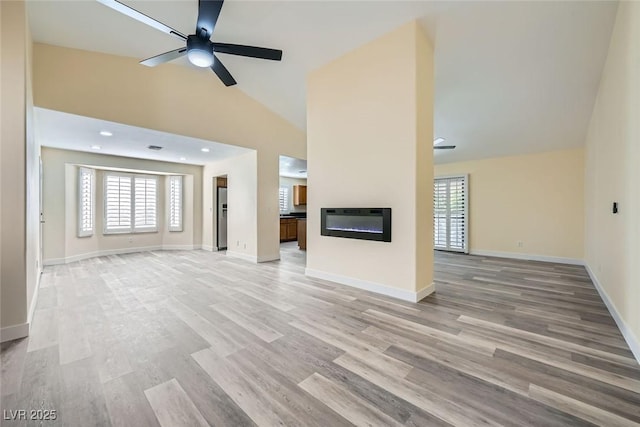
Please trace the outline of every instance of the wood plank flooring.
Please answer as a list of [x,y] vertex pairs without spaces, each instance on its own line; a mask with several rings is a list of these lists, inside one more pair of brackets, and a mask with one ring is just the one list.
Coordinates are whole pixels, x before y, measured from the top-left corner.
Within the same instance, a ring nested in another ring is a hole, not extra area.
[[[436,253],[436,292],[416,305],[304,276],[304,255],[293,243],[283,245],[282,261],[255,265],[220,254],[201,251],[156,252],[97,258],[45,269],[30,338],[2,344],[2,425],[135,426],[349,426],[583,426],[640,426],[640,369],[583,267],[442,253]],[[16,409],[56,409],[58,419],[46,421],[5,419]]]

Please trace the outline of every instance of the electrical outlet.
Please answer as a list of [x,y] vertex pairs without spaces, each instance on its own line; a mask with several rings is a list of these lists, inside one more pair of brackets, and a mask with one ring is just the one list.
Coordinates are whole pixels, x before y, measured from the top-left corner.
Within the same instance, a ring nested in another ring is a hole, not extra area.
[[518,241],[517,244],[518,247],[521,248],[523,247],[523,241]]

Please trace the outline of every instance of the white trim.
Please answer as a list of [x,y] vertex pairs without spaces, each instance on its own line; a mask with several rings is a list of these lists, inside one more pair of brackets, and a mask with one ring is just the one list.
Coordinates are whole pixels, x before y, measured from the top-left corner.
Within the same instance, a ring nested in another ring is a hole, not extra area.
[[416,299],[415,303],[420,301],[429,295],[435,292],[435,283],[432,283],[432,284],[425,287],[416,293]]
[[469,253],[471,255],[495,257],[537,261],[559,263],[563,264],[580,265],[580,266],[584,265],[584,261],[579,259],[559,257],[543,255],[509,252],[492,251],[482,250],[476,250],[472,249]]
[[226,253],[227,256],[240,259],[254,263],[258,263],[258,257],[254,255],[252,255],[231,251],[227,250]]
[[264,262],[275,261],[280,260],[280,255],[278,252],[277,254],[269,255],[258,256],[257,258],[257,262],[260,263]]
[[97,251],[75,255],[64,258],[57,258],[47,259],[42,262],[44,266],[60,265],[96,257],[134,253],[154,251],[165,250],[197,250],[202,249],[201,245],[158,245],[154,246],[150,246],[130,248],[126,248],[107,250]]
[[27,322],[30,326],[31,325],[35,311],[37,303],[42,274],[41,271],[38,271],[37,274],[36,284],[30,305]]
[[218,248],[215,248],[211,245],[202,245],[202,248],[203,250],[212,252]]
[[0,342],[5,342],[26,337],[29,335],[29,323],[20,324],[11,326],[0,329]]
[[202,249],[201,245],[162,245],[160,249],[161,250],[197,250]]
[[640,340],[635,335],[632,329],[628,326],[619,313],[614,304],[587,263],[585,261],[584,265],[595,287],[617,325],[627,344],[634,355],[636,360],[640,363]]
[[305,275],[314,278],[322,279],[376,293],[411,302],[417,302],[433,292],[435,288],[434,284],[429,285],[417,292],[409,291],[392,287],[382,284],[363,280],[346,276],[339,275],[318,270],[306,268]]

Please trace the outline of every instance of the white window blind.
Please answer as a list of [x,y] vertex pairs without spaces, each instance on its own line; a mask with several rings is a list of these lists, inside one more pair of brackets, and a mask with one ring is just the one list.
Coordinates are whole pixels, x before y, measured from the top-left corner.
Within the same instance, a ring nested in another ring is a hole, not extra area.
[[79,167],[78,189],[78,237],[83,237],[92,236],[94,232],[95,220],[95,170]]
[[104,181],[104,201],[105,211],[104,230],[105,234],[114,233],[125,233],[157,231],[157,178],[153,177],[106,173]]
[[279,190],[279,208],[280,212],[288,212],[289,208],[289,189],[286,187],[280,187]]
[[132,197],[131,193],[132,187],[132,176],[105,174],[105,233],[131,232],[132,226]]
[[466,174],[462,176],[457,176],[437,178],[434,181],[434,245],[435,249],[465,252],[468,252],[468,228],[467,224],[468,212],[468,188],[467,184],[468,178]]
[[169,176],[169,231],[182,231],[183,199],[183,176]]
[[135,218],[134,227],[135,231],[157,231],[157,178],[153,177],[140,177],[136,176],[134,179],[135,192],[134,207]]

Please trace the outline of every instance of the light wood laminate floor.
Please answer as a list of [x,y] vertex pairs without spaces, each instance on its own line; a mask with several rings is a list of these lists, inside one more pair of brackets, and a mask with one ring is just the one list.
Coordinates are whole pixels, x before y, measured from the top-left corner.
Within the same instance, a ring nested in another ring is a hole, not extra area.
[[[257,265],[206,251],[156,252],[97,258],[45,269],[31,337],[2,345],[2,407],[5,419],[12,409],[56,409],[57,419],[41,425],[95,426],[233,426],[256,425],[329,426],[428,426],[523,425],[552,426],[583,425],[624,426],[640,424],[640,369],[582,267],[441,253],[436,253],[436,292],[416,305],[304,276],[304,254],[291,244],[283,246],[283,261]],[[38,421],[3,421],[3,425],[40,425]]]

